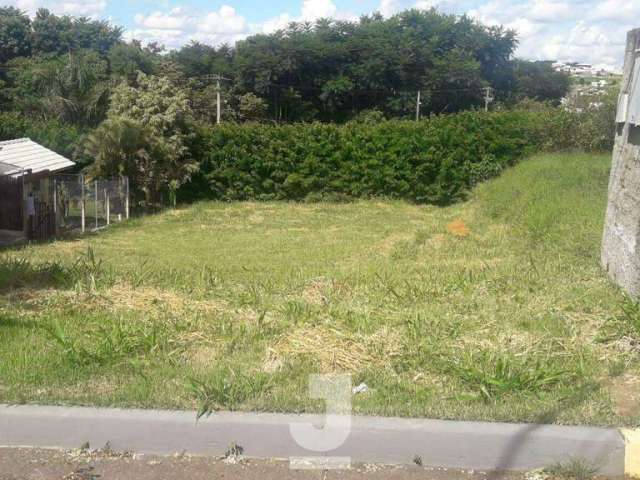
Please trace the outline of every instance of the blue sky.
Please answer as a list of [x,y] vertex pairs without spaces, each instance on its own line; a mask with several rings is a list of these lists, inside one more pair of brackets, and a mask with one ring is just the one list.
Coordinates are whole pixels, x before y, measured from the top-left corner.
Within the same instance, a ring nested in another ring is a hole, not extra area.
[[387,16],[406,8],[435,8],[448,13],[466,13],[487,24],[502,24],[517,31],[520,39],[517,55],[524,58],[585,62],[618,70],[622,62],[626,30],[640,26],[640,0],[267,0],[0,0],[0,2],[16,6],[32,14],[40,7],[46,7],[58,14],[84,15],[107,19],[125,28],[127,38],[136,38],[144,42],[157,41],[169,48],[177,48],[193,39],[210,44],[232,43],[253,33],[270,32],[295,20],[312,20],[322,17],[345,19],[356,19],[360,14],[378,11]]

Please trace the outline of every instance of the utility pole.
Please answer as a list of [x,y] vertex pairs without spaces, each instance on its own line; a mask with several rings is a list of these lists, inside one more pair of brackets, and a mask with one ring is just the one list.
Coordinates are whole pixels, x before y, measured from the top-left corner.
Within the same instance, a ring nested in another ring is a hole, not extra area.
[[417,93],[416,108],[416,121],[419,121],[420,117],[421,96],[421,93],[419,89]]
[[203,76],[204,79],[210,81],[215,81],[216,87],[216,124],[221,124],[221,83],[220,85],[221,80],[230,81],[230,79],[217,74],[208,74]]
[[217,109],[216,118],[216,124],[220,124],[221,120],[221,103],[220,84],[220,80],[218,77],[216,80],[216,105]]
[[494,98],[493,91],[492,87],[485,87],[484,90],[485,94],[484,98],[485,104],[485,112],[488,112],[489,108],[489,104],[494,101]]

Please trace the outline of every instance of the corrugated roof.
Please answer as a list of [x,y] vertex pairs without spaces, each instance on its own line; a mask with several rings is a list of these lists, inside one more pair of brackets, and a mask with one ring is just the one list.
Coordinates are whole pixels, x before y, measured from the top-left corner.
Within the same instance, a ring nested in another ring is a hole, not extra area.
[[7,164],[16,167],[18,171],[14,172],[9,172],[9,174],[18,173],[22,170],[29,171],[36,173],[47,171],[54,172],[60,171],[75,166],[74,162],[50,150],[27,138],[4,141],[0,141],[0,164]]
[[21,172],[23,170],[18,167],[14,165],[9,164],[0,162],[0,175],[10,175]]

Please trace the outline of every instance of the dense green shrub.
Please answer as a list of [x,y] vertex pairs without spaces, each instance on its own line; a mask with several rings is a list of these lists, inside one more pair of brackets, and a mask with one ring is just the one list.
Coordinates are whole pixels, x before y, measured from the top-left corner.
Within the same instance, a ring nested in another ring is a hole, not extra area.
[[479,182],[498,175],[505,168],[533,151],[581,150],[590,151],[611,150],[614,133],[614,110],[608,105],[597,110],[586,110],[579,113],[538,103],[537,108],[502,111],[489,113],[470,111],[456,114],[435,116],[419,122],[405,121],[353,122],[343,125],[313,123],[280,125],[250,124],[228,124],[202,128],[194,157],[201,161],[200,172],[182,192],[182,199],[192,199],[198,196],[228,200],[275,199],[307,200],[381,196],[406,199],[414,202],[443,204],[462,199],[472,186]]
[[72,158],[77,144],[80,138],[82,133],[77,127],[52,120],[48,121],[35,120],[15,112],[0,112],[0,140],[9,140],[19,138],[27,137],[60,154],[68,158]]
[[564,107],[555,107],[547,103],[528,99],[518,102],[514,109],[535,112],[543,116],[541,135],[544,149],[552,151],[577,150],[588,152],[612,151],[615,134],[615,121],[617,105],[617,89],[611,89],[603,94],[571,97]]
[[409,121],[355,122],[340,126],[328,124],[294,124],[278,126],[258,124],[228,124],[204,129],[200,135],[201,178],[195,180],[192,186],[208,186],[208,196],[227,200],[246,199],[304,199],[342,196],[357,197],[381,196],[406,199],[422,203],[446,203],[460,199],[473,184],[498,174],[507,166],[541,145],[544,113],[520,111],[488,113],[474,112],[437,116],[417,123]]
[[615,134],[615,122],[616,110],[615,106],[607,103],[598,109],[590,109],[579,112],[573,112],[562,109],[555,109],[547,113],[547,122],[544,130],[545,140],[544,146],[546,150],[560,151],[565,150],[578,150],[588,152],[612,151]]

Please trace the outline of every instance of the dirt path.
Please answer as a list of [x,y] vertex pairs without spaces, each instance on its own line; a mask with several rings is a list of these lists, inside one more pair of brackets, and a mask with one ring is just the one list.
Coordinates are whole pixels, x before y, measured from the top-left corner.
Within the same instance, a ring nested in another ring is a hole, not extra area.
[[[287,461],[263,461],[232,458],[227,460],[218,458],[185,456],[179,457],[163,457],[122,454],[108,450],[88,451],[77,450],[71,451],[32,449],[0,448],[0,480],[183,480],[207,480],[228,479],[259,480],[327,480],[331,479],[350,480],[364,479],[405,480],[421,479],[438,480],[492,480],[497,477],[481,472],[466,472],[442,469],[429,469],[417,466],[403,466],[357,465],[347,471],[291,471]],[[522,480],[520,476],[508,474],[499,478],[511,480]]]

